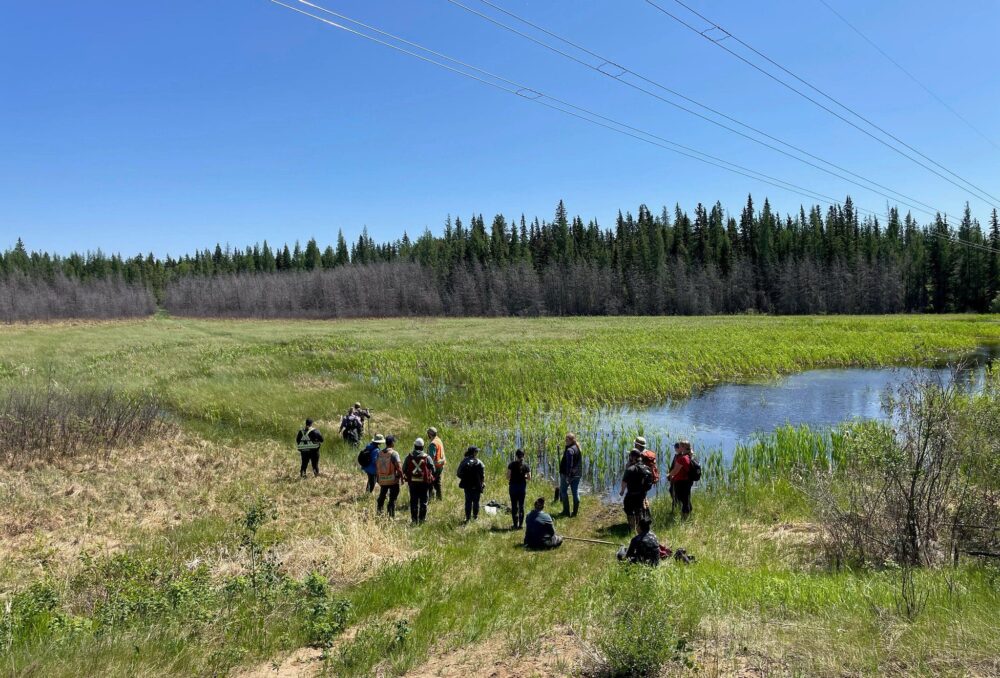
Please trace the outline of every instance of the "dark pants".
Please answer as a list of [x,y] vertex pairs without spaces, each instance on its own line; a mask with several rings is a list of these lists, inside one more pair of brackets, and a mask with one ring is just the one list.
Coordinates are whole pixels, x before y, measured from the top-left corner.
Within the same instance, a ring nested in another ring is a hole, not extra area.
[[691,492],[694,481],[687,480],[673,481],[672,486],[674,500],[682,506],[682,515],[685,516],[691,513],[692,509],[691,500]]
[[434,478],[432,486],[433,492],[429,491],[429,496],[432,494],[436,494],[437,499],[441,501],[442,497],[441,478],[444,468],[437,469],[437,467],[434,471]]
[[301,461],[300,472],[300,476],[305,476],[308,467],[311,462],[314,474],[314,475],[318,476],[319,472],[319,449],[311,451],[300,451]]
[[419,482],[410,482],[409,486],[410,498],[410,511],[412,523],[425,522],[427,513],[428,502],[431,486],[425,483]]
[[475,488],[464,488],[465,500],[465,512],[466,520],[474,519],[478,519],[480,504],[480,500],[482,488],[477,487]]
[[381,486],[379,495],[377,501],[377,513],[382,514],[386,498],[388,494],[388,501],[387,512],[390,517],[395,517],[395,512],[396,502],[400,492],[400,486],[398,483],[393,485]]
[[511,507],[513,527],[518,528],[522,527],[525,515],[524,510],[526,491],[526,486],[522,485],[509,485],[509,495],[511,502]]
[[526,547],[532,550],[545,550],[557,548],[563,543],[563,537],[556,535],[551,535],[546,537],[541,541],[530,545],[526,544]]
[[372,473],[367,474],[367,484],[366,491],[369,493],[373,492],[376,482],[376,474]]

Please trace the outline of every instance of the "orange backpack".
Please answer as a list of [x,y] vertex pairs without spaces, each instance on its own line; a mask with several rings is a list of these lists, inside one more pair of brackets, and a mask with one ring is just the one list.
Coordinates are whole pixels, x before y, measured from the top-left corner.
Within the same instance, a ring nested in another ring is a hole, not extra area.
[[641,458],[643,462],[651,473],[654,486],[660,482],[660,475],[657,463],[655,451],[647,449],[641,453]]

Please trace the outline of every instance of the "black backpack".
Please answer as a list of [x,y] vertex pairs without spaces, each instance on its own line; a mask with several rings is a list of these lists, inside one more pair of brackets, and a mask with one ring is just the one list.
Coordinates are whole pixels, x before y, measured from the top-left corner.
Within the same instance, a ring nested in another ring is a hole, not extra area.
[[702,476],[702,466],[692,455],[691,459],[690,474],[690,478],[693,482],[697,482],[701,480]]
[[368,466],[371,463],[372,453],[367,447],[358,452],[357,461],[358,465],[364,468]]

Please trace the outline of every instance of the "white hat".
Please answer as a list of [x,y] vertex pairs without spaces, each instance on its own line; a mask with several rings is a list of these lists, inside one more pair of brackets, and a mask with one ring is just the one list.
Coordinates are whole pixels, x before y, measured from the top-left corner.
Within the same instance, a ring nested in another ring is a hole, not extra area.
[[640,446],[645,447],[646,443],[645,437],[639,436],[634,439],[634,443],[636,446]]
[[423,439],[418,437],[415,441],[414,443],[414,447],[419,449],[423,449],[424,447],[424,441]]

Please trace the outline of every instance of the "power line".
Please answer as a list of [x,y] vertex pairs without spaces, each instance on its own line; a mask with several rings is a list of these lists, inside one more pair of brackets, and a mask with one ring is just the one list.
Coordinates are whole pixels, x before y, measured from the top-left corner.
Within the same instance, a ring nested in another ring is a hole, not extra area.
[[[673,20],[739,59],[761,73],[907,159],[957,187],[994,207],[1000,200],[912,147],[859,113],[853,110],[775,61],[695,10],[680,0],[671,0],[711,25],[706,29],[701,31],[690,23],[674,14],[653,0],[645,0],[645,2]],[[880,137],[772,73],[725,45],[724,41],[731,38],[762,58],[883,134],[966,184],[962,185]],[[715,38],[707,34],[713,31],[718,31]]]
[[[678,92],[635,71],[532,22],[488,0],[479,0],[484,4],[533,28],[597,59],[600,63],[595,65],[555,47],[456,0],[445,1],[587,68],[618,81],[631,88],[762,146],[893,201],[899,202],[912,209],[932,216],[944,211],[854,172],[754,127]],[[793,154],[698,112],[624,79],[625,75],[631,75],[645,82],[784,146],[857,178],[872,186],[860,183],[822,166]],[[876,189],[888,190],[892,195]]]
[[833,14],[883,56],[889,62],[919,86],[945,108],[982,138],[989,143],[996,149],[1000,151],[1000,146],[965,117],[932,90],[912,73],[898,62],[880,47],[875,41],[870,38],[833,7],[825,0],[817,0],[822,4]]
[[[795,184],[723,159],[621,122],[587,109],[557,98],[485,70],[333,11],[304,0],[298,2],[423,52],[422,54],[277,0],[268,1],[343,31],[347,32],[498,89],[590,123],[716,167],[831,205],[841,204],[838,200]],[[429,54],[462,67],[461,69],[425,55]],[[857,211],[875,215],[874,211],[856,206]]]

